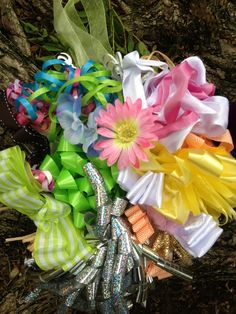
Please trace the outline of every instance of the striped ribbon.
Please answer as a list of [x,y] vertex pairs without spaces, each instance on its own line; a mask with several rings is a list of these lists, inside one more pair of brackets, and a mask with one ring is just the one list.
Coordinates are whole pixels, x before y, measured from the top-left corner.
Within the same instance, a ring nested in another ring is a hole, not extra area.
[[69,205],[55,199],[47,193],[41,194],[42,190],[40,185],[33,176],[29,165],[25,160],[25,155],[17,145],[0,152],[0,201],[9,207],[13,208],[26,215],[36,223],[37,229],[33,255],[38,266],[42,269],[46,270],[54,268],[62,268],[65,272],[71,268],[82,259],[87,260],[95,250],[88,245],[83,236],[82,232],[76,229],[73,224],[70,213],[71,209]]

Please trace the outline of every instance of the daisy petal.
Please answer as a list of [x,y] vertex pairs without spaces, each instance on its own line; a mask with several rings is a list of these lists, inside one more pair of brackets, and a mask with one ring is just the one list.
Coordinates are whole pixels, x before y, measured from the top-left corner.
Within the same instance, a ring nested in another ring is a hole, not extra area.
[[146,148],[150,147],[150,141],[149,141],[146,139],[141,137],[138,137],[137,141],[136,139],[136,143],[144,148]]
[[95,151],[96,150],[100,150],[105,148],[110,145],[112,145],[113,141],[114,140],[102,140],[98,141],[94,146]]
[[144,161],[148,161],[148,159],[146,155],[143,151],[138,145],[134,143],[133,146],[134,151],[138,159]]
[[107,162],[108,166],[112,166],[117,161],[120,155],[121,151],[122,150],[116,149],[118,150],[114,150],[113,154],[112,154],[108,157]]
[[110,138],[115,138],[115,133],[112,131],[106,128],[99,128],[97,131],[97,133],[105,137]]
[[128,167],[129,163],[129,159],[127,150],[123,149],[121,152],[120,156],[118,160],[118,166],[119,170],[121,170],[127,167]]
[[136,169],[138,165],[139,166],[138,160],[137,160],[135,152],[132,147],[128,150],[128,153],[129,159],[132,165],[133,165]]

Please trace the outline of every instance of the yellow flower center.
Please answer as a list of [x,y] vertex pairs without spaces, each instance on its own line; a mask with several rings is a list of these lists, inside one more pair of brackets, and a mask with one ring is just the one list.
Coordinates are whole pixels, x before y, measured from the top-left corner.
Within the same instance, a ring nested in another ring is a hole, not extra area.
[[137,137],[138,133],[138,130],[136,121],[131,119],[129,120],[124,120],[117,122],[115,127],[116,139],[120,144],[129,144],[134,142]]

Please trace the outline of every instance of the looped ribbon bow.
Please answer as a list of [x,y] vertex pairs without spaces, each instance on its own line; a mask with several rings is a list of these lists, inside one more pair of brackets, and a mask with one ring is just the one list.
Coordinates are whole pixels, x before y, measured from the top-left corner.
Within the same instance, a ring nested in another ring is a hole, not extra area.
[[172,220],[166,217],[161,214],[154,208],[150,206],[144,206],[148,216],[153,225],[155,230],[160,230],[174,236],[186,251],[190,254],[195,257],[202,257],[212,247],[223,231],[223,229],[219,227],[217,222],[213,218],[212,216],[204,213],[199,214],[201,215],[194,216],[190,214],[187,221],[183,225],[179,224]]
[[55,187],[52,192],[55,198],[56,199],[71,205],[73,209],[73,221],[75,226],[80,229],[85,227],[85,219],[84,215],[89,211],[93,212],[95,217],[96,211],[96,201],[92,187],[83,170],[83,166],[90,160],[97,166],[103,176],[107,190],[112,195],[118,195],[122,192],[116,182],[116,178],[118,172],[116,166],[108,168],[105,162],[93,157],[87,157],[79,147],[71,144],[62,137],[57,148],[56,153],[52,156],[47,155],[41,165],[39,169],[49,171],[52,175],[55,181]]
[[0,201],[10,208],[13,208],[26,215],[35,222],[37,226],[36,237],[34,244],[34,249],[33,256],[38,266],[42,269],[47,270],[55,268],[61,268],[66,271],[82,260],[87,260],[95,250],[88,245],[81,232],[74,227],[70,214],[70,206],[66,204],[54,199],[50,195],[42,193],[42,189],[33,176],[29,165],[25,160],[25,156],[18,146],[16,146],[0,152]]
[[[149,163],[142,163],[140,169],[132,169],[131,172],[135,171],[138,177],[132,176],[128,176],[121,172],[118,177],[122,179],[122,187],[129,191],[128,195],[133,195],[134,189],[141,183],[146,182],[145,177],[148,173],[155,174],[165,174],[162,197],[157,202],[154,198],[151,202],[146,202],[153,206],[163,215],[179,223],[184,224],[187,220],[191,211],[195,215],[200,215],[202,212],[211,215],[216,221],[222,213],[226,219],[231,218],[236,216],[234,209],[236,205],[236,160],[222,147],[209,148],[209,150],[184,148],[171,155],[162,145],[158,145],[148,153]],[[157,187],[155,179],[151,185],[150,190],[155,189],[156,196],[160,195],[158,185]]]
[[[112,53],[112,49],[109,42],[106,21],[106,16],[104,4],[102,0],[93,1],[85,0],[69,0],[63,8],[62,0],[54,0],[54,28],[62,42],[69,48],[75,62],[76,66],[81,66],[87,62],[90,59],[96,60],[97,62],[102,63],[104,54]],[[75,5],[79,2],[83,6],[87,19],[88,26],[85,26],[80,16],[77,11]]]
[[[116,56],[116,58],[110,55],[106,55],[105,64],[108,68],[112,66],[112,72],[114,78],[122,80],[123,94],[124,100],[129,96],[134,103],[138,99],[142,99],[142,107],[147,109],[148,105],[145,93],[144,82],[146,86],[150,80],[154,77],[162,78],[166,74],[169,72],[168,64],[161,61],[141,59],[139,55],[138,51],[133,51],[124,56],[123,61],[119,52]],[[159,68],[161,71],[157,75],[153,67]]]

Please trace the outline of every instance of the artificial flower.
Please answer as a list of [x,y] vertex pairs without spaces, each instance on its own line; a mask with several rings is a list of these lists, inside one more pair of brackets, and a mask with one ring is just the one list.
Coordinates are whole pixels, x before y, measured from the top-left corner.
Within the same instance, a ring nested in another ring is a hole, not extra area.
[[100,108],[95,109],[94,111],[89,114],[88,119],[87,125],[84,125],[80,119],[81,109],[81,99],[79,98],[75,99],[72,95],[68,94],[61,94],[58,100],[59,104],[57,108],[57,117],[59,122],[61,126],[64,130],[64,136],[66,140],[67,140],[72,144],[81,144],[84,152],[87,153],[89,148],[91,149],[91,145],[97,140],[98,136],[97,131],[97,127],[95,119],[99,112]]
[[107,164],[110,166],[117,162],[118,162],[118,168],[122,169],[126,167],[130,164],[138,169],[139,165],[139,161],[148,161],[147,157],[144,151],[144,149],[152,147],[152,141],[158,140],[155,134],[156,128],[155,123],[155,119],[152,108],[142,109],[142,103],[140,99],[137,99],[133,104],[128,96],[126,101],[123,105],[119,100],[115,100],[115,106],[108,104],[107,109],[108,110],[100,109],[99,116],[96,121],[99,127],[97,132],[105,138],[100,140],[95,144],[94,148],[98,150],[102,150],[99,157],[103,160],[107,159]]
[[[85,126],[84,133],[84,138],[82,144],[83,144],[82,147],[84,152],[87,153],[89,148],[91,148],[91,145],[98,139],[97,126],[96,122],[95,120],[100,110],[100,108],[97,108],[97,109],[89,114],[88,119],[87,126]],[[91,149],[90,152],[91,154]]]
[[66,140],[72,144],[79,144],[83,141],[84,135],[84,125],[80,119],[81,109],[81,98],[77,98],[75,99],[72,95],[68,94],[61,94],[59,97],[58,102],[59,104],[57,108],[57,117],[59,122],[61,126],[64,130],[64,136]]
[[220,96],[214,96],[215,88],[213,84],[207,83],[206,78],[206,70],[201,60],[197,57],[189,57],[180,64],[176,66],[168,73],[161,77],[158,75],[150,80],[145,85],[145,92],[148,105],[155,107],[155,111],[159,125],[158,136],[159,140],[170,152],[174,152],[181,147],[186,136],[191,132],[198,134],[203,134],[207,137],[214,137],[223,135],[227,129],[229,104],[227,98]]

